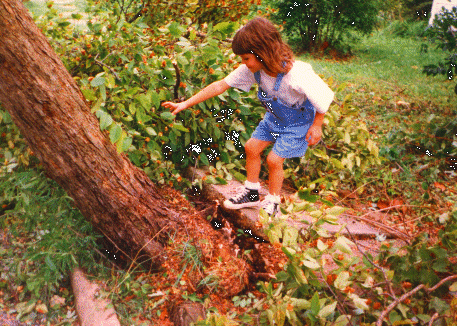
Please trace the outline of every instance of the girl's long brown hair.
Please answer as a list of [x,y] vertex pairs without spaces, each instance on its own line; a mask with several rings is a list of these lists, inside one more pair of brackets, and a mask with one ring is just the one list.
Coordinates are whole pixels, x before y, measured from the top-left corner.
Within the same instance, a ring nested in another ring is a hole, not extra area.
[[260,60],[267,71],[275,75],[281,72],[286,73],[291,69],[294,61],[294,56],[290,47],[283,41],[279,32],[269,20],[265,18],[259,17],[250,21],[235,34],[232,44],[232,49],[235,54],[239,55],[252,53]]

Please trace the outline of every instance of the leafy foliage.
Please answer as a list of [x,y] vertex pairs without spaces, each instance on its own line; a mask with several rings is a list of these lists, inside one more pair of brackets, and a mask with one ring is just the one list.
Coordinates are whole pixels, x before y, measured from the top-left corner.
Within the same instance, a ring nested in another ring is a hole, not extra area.
[[[422,293],[415,294],[414,299],[397,300],[401,295],[406,293],[419,284],[435,285],[443,275],[451,275],[457,272],[455,268],[449,261],[449,256],[455,255],[455,228],[457,224],[457,210],[452,211],[439,236],[443,240],[436,244],[431,244],[425,235],[418,236],[412,244],[403,248],[408,253],[402,253],[388,242],[383,242],[380,254],[376,257],[361,251],[360,247],[350,239],[340,234],[333,238],[321,227],[326,223],[334,224],[345,208],[334,206],[317,206],[312,203],[309,195],[304,191],[299,191],[296,198],[286,202],[286,207],[280,220],[269,223],[267,215],[263,217],[263,221],[267,226],[266,231],[272,243],[281,243],[283,252],[288,256],[288,263],[273,281],[257,284],[267,296],[253,305],[252,310],[260,312],[260,325],[371,325],[392,302],[397,302],[388,317],[391,323],[427,323],[436,310],[451,324],[455,319],[452,314],[456,306],[455,302],[448,304],[442,299],[448,291],[448,286],[443,286],[429,295]],[[313,219],[299,233],[283,222],[285,218],[299,219],[299,212],[307,212]],[[450,287],[452,292],[457,283]]]
[[[49,300],[51,295],[57,293],[63,278],[78,265],[93,269],[96,258],[96,250],[98,250],[97,238],[90,225],[72,204],[72,200],[65,194],[57,184],[47,178],[44,173],[33,169],[9,173],[2,169],[2,177],[0,182],[1,222],[2,228],[8,230],[14,237],[20,237],[27,233],[28,242],[23,257],[19,256],[8,262],[9,268],[2,272],[2,278],[7,279],[11,278],[6,274],[16,273],[17,286],[22,286],[26,289],[20,293],[20,300],[29,299],[30,294],[34,299]],[[31,266],[40,266],[40,269],[32,269]]]
[[[338,184],[343,180],[350,181],[359,180],[368,168],[381,164],[378,146],[373,140],[364,122],[359,116],[359,109],[351,103],[351,97],[349,94],[340,105],[332,105],[327,113],[324,121],[326,125],[323,129],[323,138],[322,145],[318,145],[310,148],[305,156],[299,160],[300,164],[297,165],[294,161],[286,162],[286,176],[293,180],[297,188],[311,186],[318,184],[326,184],[327,189],[336,189]],[[337,91],[340,92],[345,88],[344,84],[339,86]]]
[[271,6],[278,9],[271,17],[279,23],[282,23],[286,34],[289,38],[298,40],[296,42],[300,50],[316,51],[320,49],[324,49],[329,46],[334,47],[341,43],[345,34],[351,30],[355,30],[365,33],[369,33],[374,28],[378,11],[378,2],[373,0],[367,1],[353,0],[347,1],[334,0],[318,1],[297,1],[283,0],[281,1],[271,1]]
[[[455,7],[451,10],[444,9],[435,19],[433,26],[428,31],[428,37],[434,42],[436,42],[438,48],[442,49],[448,56],[444,62],[439,62],[435,64],[431,64],[424,67],[424,73],[434,76],[440,74],[446,76],[448,80],[452,80],[457,72],[457,7]],[[421,51],[426,51],[427,47],[425,44]],[[457,95],[457,84],[454,90]]]
[[[192,26],[186,27],[174,21],[163,26],[148,25],[148,18],[140,17],[130,24],[120,16],[118,6],[108,10],[100,3],[97,19],[91,19],[88,23],[89,32],[83,35],[75,29],[71,38],[68,32],[69,27],[52,9],[40,24],[53,41],[68,68],[79,82],[83,93],[100,121],[101,129],[106,131],[120,152],[126,152],[133,163],[143,168],[152,179],[160,183],[168,182],[179,187],[187,187],[190,183],[181,176],[189,165],[211,166],[207,182],[223,183],[234,178],[243,180],[244,159],[243,146],[262,117],[264,110],[257,101],[254,92],[243,95],[235,89],[181,113],[176,118],[160,106],[161,102],[190,96],[208,84],[224,77],[237,65],[228,43],[223,41],[234,32],[239,24],[232,22],[224,22],[207,26],[203,34]],[[344,169],[350,174],[354,166],[363,168],[378,163],[377,148],[360,122],[351,119],[358,109],[350,105],[348,98],[341,109],[335,105],[328,116],[328,126],[324,132],[332,144],[323,150],[310,150],[309,160],[322,168],[322,172],[300,177],[304,164],[295,160],[289,164],[289,174],[298,186],[322,177],[328,171],[335,181],[343,179]],[[47,29],[49,20],[55,23]]]

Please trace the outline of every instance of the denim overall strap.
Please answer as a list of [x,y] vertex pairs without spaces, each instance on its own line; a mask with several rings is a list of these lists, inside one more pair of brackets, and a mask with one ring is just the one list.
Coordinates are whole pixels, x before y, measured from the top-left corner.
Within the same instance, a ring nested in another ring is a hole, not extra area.
[[256,81],[260,86],[260,70],[256,72],[255,71],[254,76]]
[[281,84],[282,80],[284,76],[284,73],[279,73],[277,76],[274,88],[273,90],[275,91],[279,91],[279,88]]
[[[273,90],[275,91],[279,91],[279,88],[281,84],[282,80],[284,76],[284,73],[279,73],[277,76]],[[254,76],[256,81],[260,86],[261,79],[260,74],[260,70],[256,72],[255,71]]]

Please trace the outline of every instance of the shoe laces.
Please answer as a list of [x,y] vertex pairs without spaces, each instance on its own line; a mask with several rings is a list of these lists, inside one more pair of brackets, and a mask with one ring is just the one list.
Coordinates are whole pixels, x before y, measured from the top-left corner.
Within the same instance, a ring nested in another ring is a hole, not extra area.
[[242,186],[238,188],[238,194],[233,197],[233,201],[236,202],[237,202],[241,199],[249,194],[250,190],[247,188],[243,186]]

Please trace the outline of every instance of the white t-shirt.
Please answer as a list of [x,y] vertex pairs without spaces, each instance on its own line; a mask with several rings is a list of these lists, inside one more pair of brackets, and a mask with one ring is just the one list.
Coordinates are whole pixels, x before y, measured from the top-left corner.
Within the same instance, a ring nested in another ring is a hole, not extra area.
[[[302,104],[307,98],[319,113],[325,113],[328,109],[334,98],[334,93],[328,86],[313,70],[310,64],[299,61],[295,61],[291,69],[283,78],[279,89],[276,93],[273,89],[276,81],[276,77],[271,77],[262,70],[260,72],[260,87],[270,96],[275,96],[279,98],[286,104],[292,106],[297,103]],[[228,75],[224,80],[228,85],[248,92],[252,86],[256,81],[253,73],[243,64]]]

